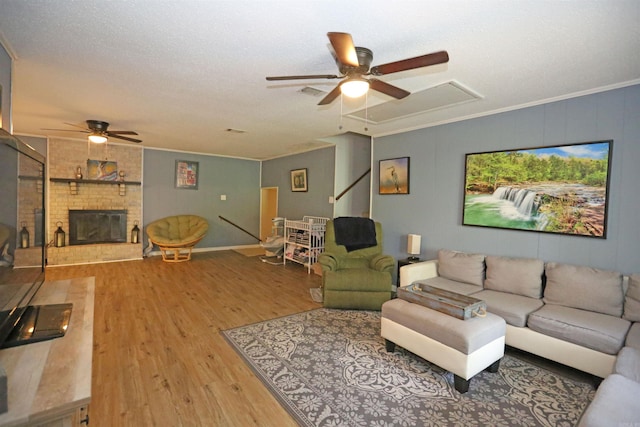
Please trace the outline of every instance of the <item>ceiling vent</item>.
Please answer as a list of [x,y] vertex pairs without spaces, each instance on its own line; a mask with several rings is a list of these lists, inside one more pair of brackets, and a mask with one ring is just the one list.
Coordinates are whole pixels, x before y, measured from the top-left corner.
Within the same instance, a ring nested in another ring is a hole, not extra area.
[[316,97],[324,96],[327,92],[310,86],[307,86],[298,91],[301,93]]
[[414,93],[401,100],[394,100],[352,112],[346,115],[348,117],[360,120],[365,120],[371,123],[379,124],[409,117],[432,111],[482,99],[482,97],[478,94],[455,81],[451,81]]

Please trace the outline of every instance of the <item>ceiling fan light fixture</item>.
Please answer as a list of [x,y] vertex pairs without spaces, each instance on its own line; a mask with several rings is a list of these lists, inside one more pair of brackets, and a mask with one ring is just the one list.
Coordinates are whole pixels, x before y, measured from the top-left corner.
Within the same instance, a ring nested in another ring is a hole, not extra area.
[[370,86],[368,81],[362,78],[357,77],[353,77],[344,82],[340,87],[340,89],[343,95],[353,98],[357,98],[363,95],[368,91]]
[[89,141],[95,143],[101,144],[107,142],[107,137],[101,134],[97,133],[98,134],[90,134],[88,137]]

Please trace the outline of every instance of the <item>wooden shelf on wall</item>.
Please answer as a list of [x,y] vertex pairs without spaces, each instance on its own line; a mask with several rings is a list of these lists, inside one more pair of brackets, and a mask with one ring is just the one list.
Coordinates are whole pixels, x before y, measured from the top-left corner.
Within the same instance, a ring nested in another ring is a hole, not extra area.
[[135,181],[114,181],[98,180],[86,179],[64,178],[50,178],[50,181],[54,182],[71,183],[83,183],[96,184],[117,185],[121,184],[130,185],[141,185],[141,182]]
[[22,180],[43,180],[43,176],[39,176],[23,175],[19,175],[18,178]]
[[67,183],[69,186],[69,190],[71,195],[78,195],[78,184],[90,184],[113,185],[119,185],[119,196],[126,196],[126,186],[129,185],[140,186],[142,182],[132,181],[114,181],[100,180],[86,179],[64,178],[50,178],[50,182]]

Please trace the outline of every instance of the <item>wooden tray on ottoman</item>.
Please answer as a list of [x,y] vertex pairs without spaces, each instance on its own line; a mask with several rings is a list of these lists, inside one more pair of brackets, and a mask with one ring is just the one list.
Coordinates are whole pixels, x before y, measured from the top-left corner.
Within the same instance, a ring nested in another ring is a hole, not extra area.
[[475,316],[482,317],[486,314],[486,304],[483,300],[433,287],[423,284],[418,283],[403,287],[398,288],[397,293],[398,298],[414,303],[422,305],[432,309],[460,319],[465,320]]

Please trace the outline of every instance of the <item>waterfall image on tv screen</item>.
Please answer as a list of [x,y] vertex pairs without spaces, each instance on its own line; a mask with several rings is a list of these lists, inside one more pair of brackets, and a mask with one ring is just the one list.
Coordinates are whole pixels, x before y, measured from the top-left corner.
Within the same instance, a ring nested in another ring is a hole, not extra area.
[[466,154],[463,225],[512,229],[572,235],[606,238],[607,212],[612,140],[525,149]]

